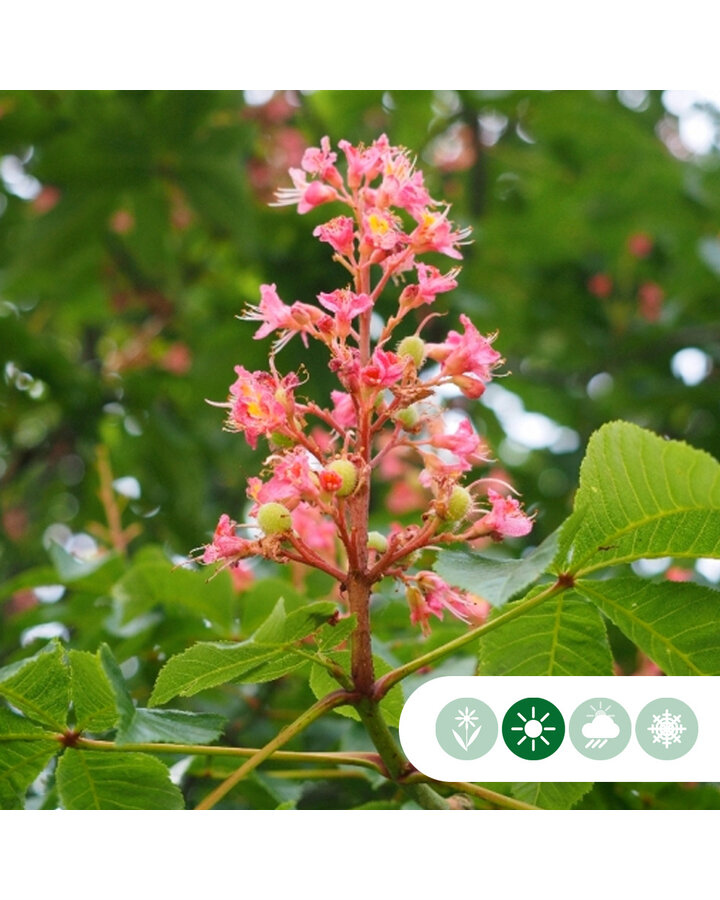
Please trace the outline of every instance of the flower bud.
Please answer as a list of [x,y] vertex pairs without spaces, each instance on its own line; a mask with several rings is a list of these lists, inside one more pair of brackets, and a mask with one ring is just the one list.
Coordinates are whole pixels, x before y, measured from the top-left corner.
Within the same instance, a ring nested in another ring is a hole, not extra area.
[[257,512],[256,517],[257,522],[262,531],[267,535],[281,534],[292,529],[292,522],[290,512],[283,504],[276,502],[269,502],[260,506]]
[[425,359],[425,341],[417,335],[411,335],[402,339],[397,346],[397,356],[410,356],[412,359],[417,369],[420,369]]
[[351,494],[357,485],[358,475],[355,465],[348,459],[341,458],[333,461],[326,468],[332,472],[336,473],[341,477],[342,481],[341,485],[336,492],[338,496],[345,497]]
[[368,534],[368,539],[367,543],[368,549],[374,550],[380,553],[384,553],[388,547],[388,541],[384,534],[377,531],[370,531]]

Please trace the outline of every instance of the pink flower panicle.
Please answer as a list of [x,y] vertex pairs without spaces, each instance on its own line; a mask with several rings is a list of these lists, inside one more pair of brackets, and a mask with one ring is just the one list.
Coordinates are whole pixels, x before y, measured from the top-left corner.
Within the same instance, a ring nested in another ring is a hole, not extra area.
[[[313,303],[282,301],[275,284],[261,284],[259,304],[247,306],[241,318],[258,324],[254,339],[274,338],[267,371],[250,371],[238,364],[226,404],[228,430],[242,433],[252,449],[264,438],[270,449],[262,475],[248,479],[249,514],[266,523],[270,534],[251,540],[238,536],[236,523],[224,514],[200,561],[237,567],[250,555],[323,569],[343,585],[353,571],[363,571],[371,584],[390,575],[405,585],[411,620],[427,635],[431,619],[442,619],[445,612],[465,623],[481,621],[486,605],[427,570],[413,572],[416,551],[449,543],[527,536],[533,525],[516,498],[491,490],[479,497],[481,480],[467,484],[474,469],[486,465],[490,452],[468,418],[450,431],[444,424],[438,389],[452,382],[469,400],[480,397],[503,359],[492,345],[496,335],[482,335],[465,313],[459,316],[461,330],[451,329],[443,341],[427,344],[420,336],[438,296],[456,289],[460,267],[443,270],[422,257],[429,252],[460,260],[470,232],[449,219],[450,208],[433,199],[411,155],[383,135],[366,147],[340,141],[336,152],[327,137],[305,151],[299,168],[289,169],[293,186],[277,191],[275,206],[295,205],[302,215],[329,204],[333,215],[313,228],[313,236],[329,247],[350,278],[346,286],[317,294]],[[327,366],[340,382],[326,409],[298,396],[301,380],[297,373],[278,374],[274,356],[297,334],[303,342],[318,341],[329,355]],[[388,484],[386,508],[401,516],[422,506],[423,525],[392,524],[386,537],[375,532],[368,549],[367,512],[372,471]],[[403,284],[395,310],[388,310],[382,293],[390,281]],[[422,319],[412,336],[403,323],[412,310]],[[371,335],[371,317],[379,324],[375,343]]]

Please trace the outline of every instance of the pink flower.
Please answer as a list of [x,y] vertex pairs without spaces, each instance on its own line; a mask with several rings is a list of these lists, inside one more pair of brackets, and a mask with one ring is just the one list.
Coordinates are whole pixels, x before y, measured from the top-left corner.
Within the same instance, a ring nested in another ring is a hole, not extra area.
[[423,304],[429,304],[433,302],[437,294],[450,291],[457,287],[456,277],[459,272],[458,268],[451,269],[447,274],[442,275],[436,267],[417,262],[416,267],[418,275],[418,284],[411,284],[404,288],[399,299],[400,309],[407,310],[416,308]]
[[319,293],[318,299],[322,306],[335,314],[334,320],[335,324],[334,332],[338,336],[345,339],[351,330],[353,319],[370,309],[373,303],[372,298],[366,294],[357,294],[347,289],[339,289],[329,293]]
[[411,586],[407,594],[411,612],[411,623],[420,625],[424,635],[430,634],[429,621],[431,614],[441,621],[445,610],[468,625],[472,618],[479,617],[476,605],[467,593],[453,588],[432,571],[420,571],[415,578],[417,587]]
[[297,301],[291,306],[286,305],[278,296],[275,284],[260,286],[261,300],[258,306],[248,305],[241,319],[251,321],[259,321],[263,323],[254,335],[255,340],[262,339],[277,329],[284,332],[274,346],[276,350],[282,348],[295,333],[301,333],[304,344],[308,346],[307,335],[315,332],[315,327],[322,314],[317,308]]
[[381,349],[376,349],[373,354],[370,363],[362,368],[360,372],[360,379],[364,385],[372,387],[387,388],[397,383],[404,373],[406,363],[398,357],[395,353]]
[[344,216],[339,216],[315,228],[313,233],[320,241],[329,243],[336,252],[342,255],[348,256],[352,254],[354,243],[354,222],[351,218]]
[[334,559],[336,547],[336,527],[332,520],[322,514],[317,507],[302,501],[292,512],[292,522],[294,531],[306,545],[326,559]]
[[470,228],[452,231],[452,223],[447,219],[448,209],[441,212],[424,211],[417,227],[410,236],[411,243],[415,253],[421,253],[431,251],[442,253],[452,258],[461,259],[463,254],[456,248],[468,242]]
[[271,456],[272,476],[264,483],[258,478],[248,478],[248,495],[259,505],[278,501],[292,510],[301,500],[316,500],[319,493],[319,485],[317,476],[311,467],[308,452],[300,447],[295,447],[285,453]]
[[369,183],[382,172],[386,159],[391,149],[386,135],[382,135],[367,149],[361,146],[355,147],[345,140],[338,141],[338,146],[345,154],[348,166],[347,183],[352,188],[359,187],[364,177]]
[[501,361],[501,355],[490,346],[494,336],[487,338],[481,335],[466,315],[461,314],[460,319],[466,332],[462,334],[451,330],[445,342],[438,344],[426,344],[426,352],[429,357],[441,363],[441,375],[451,376],[451,380],[459,386],[467,396],[477,398],[484,392],[484,384],[492,379],[492,371]]
[[371,247],[386,251],[393,251],[401,243],[405,241],[406,237],[399,227],[399,219],[391,213],[377,208],[370,208],[362,218],[362,240]]
[[325,136],[321,139],[321,148],[307,148],[301,162],[302,169],[306,172],[317,175],[322,179],[330,182],[337,187],[342,182],[334,164],[337,159],[337,154],[331,151],[329,137]]
[[280,188],[276,193],[276,202],[270,205],[277,206],[298,205],[298,213],[303,214],[317,206],[338,199],[337,191],[332,187],[319,181],[308,181],[306,172],[300,169],[292,168],[288,170],[293,182],[294,188]]
[[201,561],[205,564],[211,564],[223,560],[238,560],[256,553],[258,548],[255,543],[237,536],[236,531],[237,523],[230,519],[227,514],[223,514],[220,518],[213,537],[213,542],[205,546]]
[[348,393],[341,391],[333,390],[331,393],[331,399],[334,405],[333,416],[339,427],[346,429],[355,427],[357,423],[357,418],[355,408],[352,397]]
[[277,431],[283,433],[287,432],[287,419],[294,406],[292,391],[300,381],[293,372],[280,380],[276,375],[261,371],[252,373],[240,366],[236,366],[237,379],[230,388],[229,413],[227,424],[229,430],[244,433],[249,445],[254,449],[257,445],[257,437]]
[[519,502],[509,495],[504,498],[494,490],[488,489],[488,498],[493,509],[476,522],[475,529],[487,533],[504,537],[518,537],[526,535],[530,532],[533,526],[532,520],[522,512]]

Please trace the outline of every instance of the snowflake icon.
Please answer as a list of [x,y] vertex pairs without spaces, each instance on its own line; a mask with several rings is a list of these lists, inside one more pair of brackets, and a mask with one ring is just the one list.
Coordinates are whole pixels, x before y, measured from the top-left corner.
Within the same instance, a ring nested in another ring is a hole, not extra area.
[[662,714],[657,715],[653,714],[653,723],[647,728],[653,736],[653,743],[661,743],[667,749],[673,744],[680,744],[682,741],[682,734],[687,730],[685,726],[681,724],[682,717],[681,714],[673,715],[667,707]]

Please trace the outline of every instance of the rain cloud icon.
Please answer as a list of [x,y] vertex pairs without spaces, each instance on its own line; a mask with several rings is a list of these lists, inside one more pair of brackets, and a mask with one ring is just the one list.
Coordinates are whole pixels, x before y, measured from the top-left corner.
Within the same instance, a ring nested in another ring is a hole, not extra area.
[[604,710],[601,709],[596,711],[594,717],[591,722],[585,724],[582,729],[582,735],[589,740],[585,748],[598,749],[604,746],[608,740],[618,737],[620,733],[620,728]]

